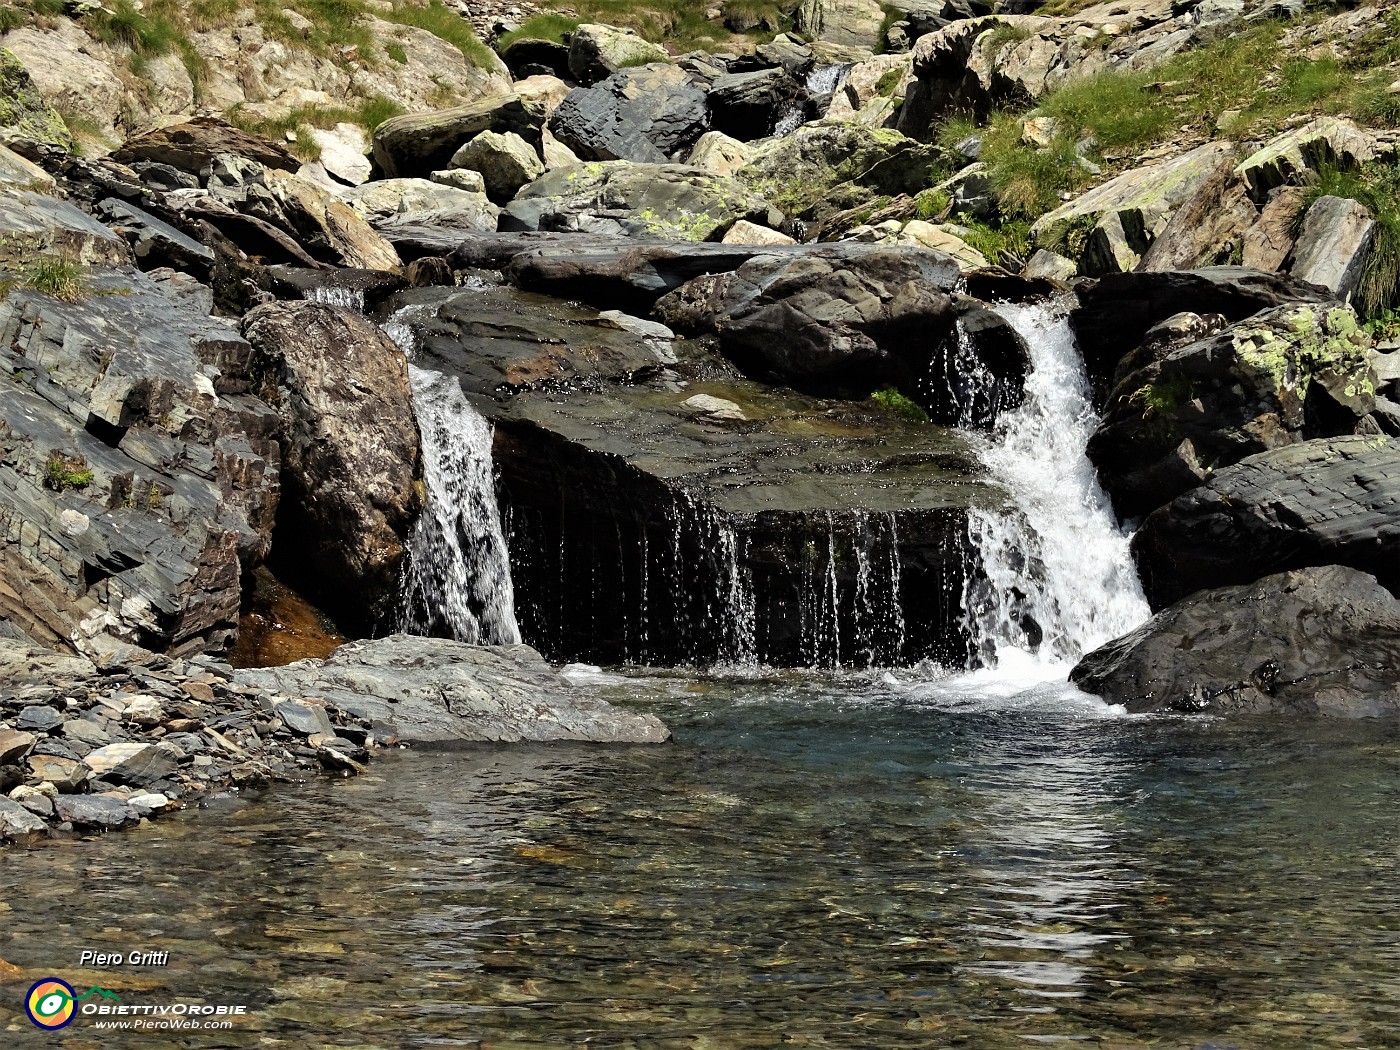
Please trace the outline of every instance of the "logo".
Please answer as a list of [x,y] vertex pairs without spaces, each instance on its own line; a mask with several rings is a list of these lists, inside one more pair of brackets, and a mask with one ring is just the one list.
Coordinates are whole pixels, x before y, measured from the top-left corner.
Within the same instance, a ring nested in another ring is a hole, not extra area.
[[52,1030],[65,1027],[71,1023],[75,1014],[75,991],[67,982],[54,978],[48,978],[35,983],[29,990],[25,1003],[27,1015],[34,1025],[43,1029]]

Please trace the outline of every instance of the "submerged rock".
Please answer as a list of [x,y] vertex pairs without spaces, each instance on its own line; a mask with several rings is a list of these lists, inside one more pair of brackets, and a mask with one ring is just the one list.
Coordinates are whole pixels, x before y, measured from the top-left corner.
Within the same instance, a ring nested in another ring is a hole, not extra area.
[[654,716],[622,710],[579,692],[528,646],[476,646],[449,640],[398,635],[345,645],[325,660],[308,660],[281,667],[239,672],[239,681],[292,694],[320,696],[407,741],[434,743],[580,740],[610,743],[660,743],[669,739],[670,731]]
[[1149,515],[1132,541],[1146,594],[1157,609],[1205,587],[1247,582],[1267,572],[1321,565],[1346,565],[1370,574],[1393,591],[1400,590],[1400,442],[1382,437],[1353,436],[1299,443],[1254,455],[1212,474],[1204,483]]
[[1085,656],[1069,676],[1078,687],[1135,712],[1177,711],[1224,715],[1279,714],[1393,718],[1400,714],[1400,601],[1365,572],[1330,564],[1275,574],[1245,585],[1201,591],[1160,612],[1141,628]]

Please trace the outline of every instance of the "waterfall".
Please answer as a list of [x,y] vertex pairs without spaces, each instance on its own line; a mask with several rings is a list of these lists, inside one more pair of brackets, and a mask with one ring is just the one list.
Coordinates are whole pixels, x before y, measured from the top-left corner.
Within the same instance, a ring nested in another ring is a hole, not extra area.
[[366,298],[364,290],[323,285],[307,289],[303,293],[304,299],[319,303],[346,308],[361,313],[365,312]]
[[427,501],[408,541],[408,559],[401,592],[401,629],[417,633],[445,633],[460,640],[480,644],[516,644],[522,641],[515,614],[509,559],[496,499],[491,451],[494,430],[466,399],[456,379],[413,364],[418,342],[411,323],[413,315],[430,308],[421,305],[405,307],[383,327],[409,358],[409,377],[422,443]]
[[1129,535],[1119,527],[1085,450],[1097,422],[1083,365],[1062,303],[999,307],[1030,348],[1030,367],[1023,405],[1003,416],[979,454],[984,464],[1006,490],[1010,505],[1002,512],[974,511],[969,518],[969,536],[981,568],[969,578],[964,598],[966,620],[986,665],[1017,653],[1031,653],[1040,665],[1064,664],[1143,623],[1150,615],[1129,551]]
[[852,67],[848,64],[836,63],[813,68],[806,77],[806,87],[809,93],[815,96],[830,94],[838,90],[843,86]]

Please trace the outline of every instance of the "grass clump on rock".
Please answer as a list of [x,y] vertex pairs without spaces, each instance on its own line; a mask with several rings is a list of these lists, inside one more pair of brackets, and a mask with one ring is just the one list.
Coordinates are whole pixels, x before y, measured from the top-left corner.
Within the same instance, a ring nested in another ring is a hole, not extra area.
[[82,457],[69,456],[55,451],[48,459],[45,466],[45,486],[54,491],[59,492],[84,489],[94,481],[94,474]]
[[895,388],[888,387],[872,392],[871,397],[880,407],[906,421],[917,423],[927,423],[931,420],[925,410]]

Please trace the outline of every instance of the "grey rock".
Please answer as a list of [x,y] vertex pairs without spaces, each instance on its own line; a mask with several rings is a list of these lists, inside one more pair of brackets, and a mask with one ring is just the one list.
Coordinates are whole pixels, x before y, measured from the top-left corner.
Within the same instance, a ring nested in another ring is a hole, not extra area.
[[299,163],[283,144],[243,131],[216,117],[200,117],[184,123],[169,125],[128,139],[111,157],[119,163],[126,164],[148,161],[166,165],[204,178],[217,157],[224,156],[242,158],[290,173],[297,170]]
[[368,222],[387,237],[395,227],[425,224],[447,232],[449,239],[461,232],[488,232],[496,229],[500,210],[483,194],[420,178],[396,178],[372,181],[350,190],[342,191],[342,197]]
[[63,722],[62,716],[52,708],[47,706],[29,706],[22,709],[15,721],[16,727],[22,731],[31,731],[39,733],[46,733],[61,726]]
[[51,783],[61,793],[67,794],[79,791],[87,780],[90,770],[84,762],[75,758],[33,753],[28,758],[28,764],[33,776],[42,782]]
[[802,85],[786,69],[780,67],[728,74],[717,78],[711,85],[708,97],[714,129],[744,141],[760,138],[773,133],[781,106],[794,102],[803,95]]
[[286,701],[275,705],[276,712],[288,729],[302,736],[311,736],[319,734],[333,735],[334,730],[324,706],[296,701]]
[[21,804],[0,796],[0,839],[18,839],[43,834],[46,830],[45,822]]
[[650,240],[703,241],[737,221],[755,215],[766,217],[770,206],[732,179],[677,164],[636,164],[615,160],[558,168],[550,171],[522,191],[501,214],[501,230],[544,230],[626,235]]
[[1304,442],[1254,455],[1212,474],[1205,482],[1148,516],[1132,543],[1149,600],[1159,609],[1203,588],[1248,582],[1268,572],[1322,565],[1346,565],[1372,575],[1393,591],[1400,588],[1400,442],[1381,437],[1356,436]]
[[1320,566],[1271,575],[1246,585],[1201,591],[1157,614],[1141,628],[1085,656],[1070,675],[1077,686],[1136,712],[1165,710],[1200,711],[1214,715],[1290,715],[1393,718],[1400,714],[1400,602],[1370,575],[1342,566]]
[[382,123],[373,130],[371,156],[378,173],[385,178],[428,177],[432,172],[447,169],[452,157],[463,144],[482,131],[514,132],[533,145],[540,141],[540,132],[549,114],[549,105],[543,99],[528,99],[511,94],[483,98],[463,106],[423,113],[403,114]]
[[130,254],[126,242],[93,218],[69,203],[44,194],[24,190],[0,189],[0,261],[0,268],[22,269],[37,258],[58,257],[82,265],[120,265],[128,262]]
[[487,196],[497,204],[506,203],[525,185],[544,173],[545,167],[533,146],[512,132],[500,133],[487,130],[477,135],[455,153],[450,163],[454,169],[472,169],[481,174]]
[[550,119],[549,128],[556,139],[585,161],[627,160],[645,163],[665,163],[671,155],[689,148],[707,128],[706,96],[680,68],[665,63],[617,72],[591,88],[577,88],[566,97]]
[[55,802],[56,815],[62,821],[71,823],[76,827],[85,829],[114,830],[131,826],[139,822],[139,815],[129,804],[114,798],[85,795],[61,795]]
[[1345,301],[1356,292],[1366,268],[1376,233],[1376,222],[1368,209],[1357,201],[1331,196],[1322,196],[1307,209],[1297,237],[1289,270],[1295,279],[1324,287]]
[[178,768],[179,756],[164,747],[137,743],[120,743],[108,745],[89,754],[85,761],[101,779],[114,783],[146,788],[166,777]]
[[1243,180],[1256,200],[1263,201],[1271,190],[1278,186],[1308,181],[1309,174],[1324,167],[1353,168],[1372,160],[1376,152],[1374,139],[1348,119],[1330,116],[1321,116],[1308,123],[1280,134],[1238,165],[1236,172]]
[[0,48],[0,115],[0,140],[9,141],[20,139],[50,143],[68,151],[73,148],[73,138],[62,117],[44,98],[29,72],[15,54],[7,48]]
[[69,719],[64,723],[63,732],[65,738],[86,745],[91,748],[101,747],[111,742],[111,736],[100,726],[95,722],[83,717]]
[[[0,567],[0,612],[44,644],[86,646],[106,632],[153,649],[223,645],[237,624],[242,569],[254,566],[267,550],[277,502],[276,415],[247,394],[251,347],[228,323],[198,314],[139,271],[92,271],[88,277],[91,294],[68,303],[29,289],[14,289],[0,306],[0,534],[11,537]],[[90,526],[73,530],[65,510],[87,517]]]
[[126,238],[140,267],[147,270],[164,267],[185,271],[207,281],[214,262],[214,252],[156,217],[130,203],[107,197],[96,205],[95,212],[110,223],[115,231]]
[[622,69],[652,63],[669,61],[669,56],[665,49],[642,38],[629,29],[623,29],[601,24],[581,24],[572,31],[569,43],[568,68],[574,79],[586,85],[595,83]]
[[239,672],[239,681],[291,694],[319,696],[356,715],[392,729],[402,739],[421,742],[582,740],[618,743],[660,743],[669,738],[669,730],[653,716],[628,712],[579,694],[553,671],[534,650],[524,646],[484,647],[446,640],[398,635],[342,646],[325,661],[307,660],[282,667]]

